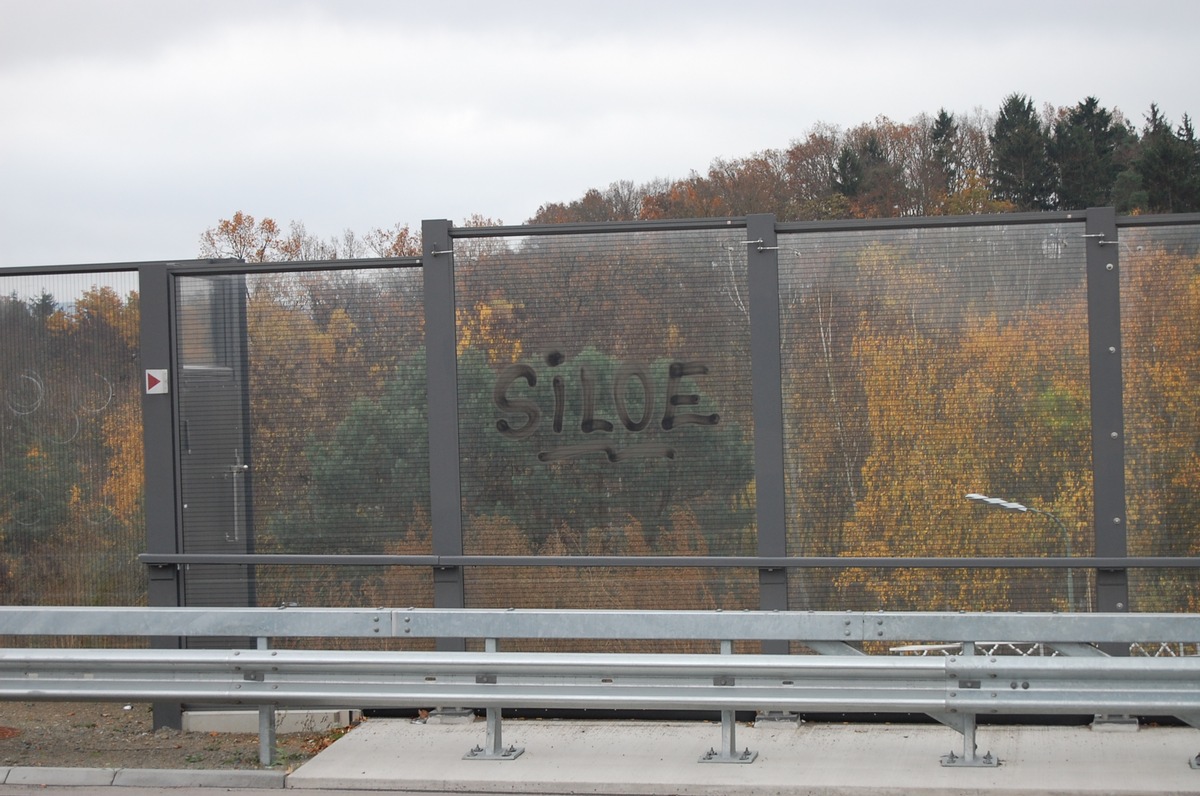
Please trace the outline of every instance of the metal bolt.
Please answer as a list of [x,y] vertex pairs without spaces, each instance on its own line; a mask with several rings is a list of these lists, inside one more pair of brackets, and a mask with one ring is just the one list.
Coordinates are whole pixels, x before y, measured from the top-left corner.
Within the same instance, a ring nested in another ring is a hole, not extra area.
[[1115,603],[1118,610],[1122,610],[1125,608],[1125,604],[1122,602]]
[[1113,519],[1113,523],[1116,524],[1121,524],[1122,521],[1120,517],[1116,517],[1114,518]]
[[1113,439],[1118,439],[1119,437],[1119,432],[1114,431],[1110,433],[1110,437]]
[[1116,354],[1118,349],[1114,346],[1110,346],[1108,350],[1110,354]]
[[1113,271],[1115,267],[1113,263],[1109,263],[1105,266],[1107,271]]

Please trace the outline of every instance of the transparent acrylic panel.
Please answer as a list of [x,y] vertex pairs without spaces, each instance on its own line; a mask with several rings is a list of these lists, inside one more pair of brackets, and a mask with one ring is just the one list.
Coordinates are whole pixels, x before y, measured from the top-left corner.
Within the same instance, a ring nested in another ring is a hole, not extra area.
[[[256,587],[257,607],[433,607],[433,590],[431,569],[427,567],[389,566],[362,566],[331,563],[320,564],[257,565],[250,567]],[[196,594],[206,605],[235,605],[221,600],[231,593],[236,593],[245,575],[245,565],[207,565],[211,573],[206,579],[206,588],[196,588]]]
[[[490,605],[473,607],[609,610],[758,610],[758,573],[755,569],[696,567],[648,568],[623,566],[583,567],[531,566],[527,567],[467,567],[465,573],[470,595],[492,599]],[[720,644],[685,639],[645,641],[581,640],[518,640],[505,642],[502,649],[512,651],[694,652],[717,653]]]
[[[1082,224],[1038,225],[780,235],[780,279],[789,555],[797,556],[1052,556],[1089,554],[1092,496],[1085,256]],[[971,610],[1068,609],[1066,594],[1015,575],[1009,585],[944,570],[922,570],[919,589],[884,571],[856,585],[819,569],[795,573],[789,582],[793,609],[841,609],[867,603],[873,608],[927,610],[954,594],[953,608]],[[972,492],[1027,504],[1041,512],[1009,512],[965,499]]]
[[[479,555],[735,555],[755,552],[748,309],[743,230],[466,240],[455,244],[460,437],[465,553]],[[475,607],[511,605],[526,587],[511,571],[486,577],[467,571],[467,603]],[[587,606],[587,585],[569,579],[559,587],[575,605]],[[625,607],[655,608],[649,597],[629,590]]]
[[[179,277],[176,281],[176,311],[180,372],[177,377],[183,513],[184,553],[402,554],[430,552],[428,462],[421,271],[393,268]],[[255,604],[259,599],[252,571],[246,567],[240,579],[213,573],[220,585],[207,582],[207,569],[189,569],[187,605],[204,595],[223,594],[224,604]]]
[[991,603],[1015,603],[1047,606],[1043,610],[1065,610],[1072,596],[1076,612],[1090,611],[1095,603],[1095,585],[1093,571],[1084,568],[902,568],[865,567],[810,570],[806,579],[802,571],[793,570],[793,579],[798,575],[802,585],[817,583],[830,583],[828,594],[837,595],[836,607],[823,610],[871,611],[882,610],[961,611],[987,611]]
[[[1133,556],[1200,556],[1200,460],[1196,455],[1200,439],[1200,224],[1124,229],[1120,230],[1121,302],[1128,547]],[[1134,611],[1200,611],[1196,588],[1198,570],[1161,570],[1131,574],[1130,597]]]
[[0,603],[19,605],[137,605],[146,603],[146,575],[137,558],[145,543],[138,286],[136,272],[112,272],[0,277],[0,459]]
[[[1139,569],[1129,570],[1130,610],[1135,612],[1200,613],[1200,567],[1194,568],[1177,568]],[[1189,555],[1196,555],[1194,551]]]
[[[202,585],[193,585],[189,595],[197,605],[231,606],[230,595],[240,593],[248,573],[255,586],[256,606],[281,608],[346,607],[432,607],[433,593],[432,570],[428,567],[289,564],[285,565],[205,565]],[[391,638],[390,628],[382,628],[381,637],[326,639],[313,638],[271,639],[271,646],[281,648],[351,649],[433,649],[435,641],[431,639]],[[246,640],[236,640],[232,646],[245,646]],[[207,642],[199,641],[188,646],[203,646]]]

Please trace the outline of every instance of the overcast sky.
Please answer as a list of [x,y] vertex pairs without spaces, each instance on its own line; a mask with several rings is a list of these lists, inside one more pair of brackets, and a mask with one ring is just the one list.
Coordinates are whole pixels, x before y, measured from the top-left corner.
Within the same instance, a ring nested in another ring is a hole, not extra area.
[[954,113],[996,112],[1006,94],[1023,92],[1040,105],[1068,106],[1092,94],[1139,125],[1152,101],[1173,121],[1200,112],[1200,2],[1189,0],[946,2],[679,1],[413,2],[374,0],[0,0],[0,266],[193,258],[201,232],[238,210],[284,222],[297,220],[322,237],[434,217],[460,222],[475,212],[510,224],[523,223],[546,201],[568,201],[619,179],[640,183],[705,171],[714,158],[736,158],[801,139],[819,121],[849,128],[882,114],[900,123],[944,107]]

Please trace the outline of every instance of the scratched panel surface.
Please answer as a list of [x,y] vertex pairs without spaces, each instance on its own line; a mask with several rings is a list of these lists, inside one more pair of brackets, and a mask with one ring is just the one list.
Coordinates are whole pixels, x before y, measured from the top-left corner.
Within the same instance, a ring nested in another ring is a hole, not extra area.
[[141,391],[137,280],[133,272],[0,277],[0,459],[0,603],[22,605],[81,604],[137,605],[145,601],[144,570],[135,558],[144,546]]
[[[1092,511],[1089,371],[1084,232],[1082,223],[783,235],[780,239],[789,554],[797,556],[1054,556],[1091,554]],[[792,607],[817,609],[851,607],[914,610],[1084,610],[1092,601],[1090,582],[1081,574],[1058,570],[813,570],[791,574]],[[970,492],[1000,497],[1041,511],[1008,511],[965,499]]]
[[[455,246],[464,549],[467,554],[528,555],[753,555],[755,544],[748,314],[744,230],[465,240]],[[682,607],[744,604],[754,588],[730,573],[696,573],[684,582],[655,573],[613,570],[602,602],[613,607],[658,607],[660,583],[672,582]],[[469,606],[522,604],[538,572],[467,572]],[[557,578],[548,605],[587,607],[590,599],[601,600],[586,578]]]

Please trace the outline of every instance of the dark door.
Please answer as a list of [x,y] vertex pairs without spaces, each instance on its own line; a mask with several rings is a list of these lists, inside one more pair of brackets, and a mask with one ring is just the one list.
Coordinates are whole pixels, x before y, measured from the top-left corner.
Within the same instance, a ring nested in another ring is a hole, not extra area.
[[[208,277],[178,277],[176,298],[179,363],[179,463],[182,523],[182,551],[188,554],[246,554],[254,552],[251,491],[252,464],[250,456],[245,321],[244,277],[227,275]],[[241,564],[187,564],[183,572],[184,604],[188,606],[251,606],[255,604],[253,567]]]

